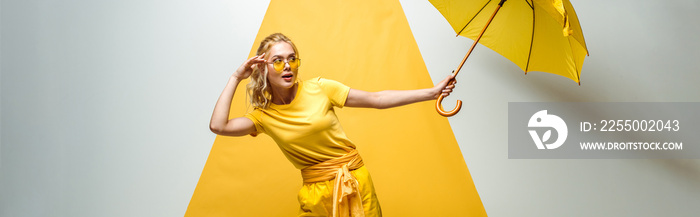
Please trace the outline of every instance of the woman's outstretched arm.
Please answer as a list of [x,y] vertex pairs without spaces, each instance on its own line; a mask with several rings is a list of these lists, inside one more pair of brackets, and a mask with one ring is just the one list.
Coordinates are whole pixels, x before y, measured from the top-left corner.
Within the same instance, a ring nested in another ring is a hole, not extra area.
[[411,90],[390,90],[375,92],[368,92],[360,90],[352,89],[351,88],[344,106],[382,109],[395,107],[424,101],[437,99],[441,95],[448,96],[452,91],[455,85],[454,84],[448,85],[450,81],[454,79],[454,75],[451,74],[446,78],[432,88]]
[[220,96],[215,106],[210,123],[210,129],[214,134],[229,136],[243,136],[255,132],[255,128],[254,124],[250,119],[243,117],[229,119],[229,111],[235,91],[239,83],[250,76],[256,64],[266,63],[263,58],[264,54],[257,56],[255,56],[247,60],[234,72]]

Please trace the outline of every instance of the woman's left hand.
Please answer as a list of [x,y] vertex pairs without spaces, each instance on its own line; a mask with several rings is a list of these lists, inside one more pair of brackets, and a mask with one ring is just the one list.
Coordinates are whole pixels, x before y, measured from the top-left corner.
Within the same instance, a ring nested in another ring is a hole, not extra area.
[[450,74],[433,88],[433,94],[434,92],[433,98],[436,99],[441,95],[443,95],[443,97],[449,96],[450,94],[453,90],[455,86],[456,82],[455,76],[454,74]]

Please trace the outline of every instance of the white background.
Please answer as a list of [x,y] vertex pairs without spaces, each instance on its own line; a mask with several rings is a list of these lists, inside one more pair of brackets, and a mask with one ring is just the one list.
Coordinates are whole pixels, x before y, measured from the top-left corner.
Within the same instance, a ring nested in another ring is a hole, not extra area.
[[[208,121],[214,104],[231,73],[247,57],[267,6],[267,1],[215,1],[151,0],[92,1],[80,0],[49,1],[3,0],[0,5],[1,91],[0,216],[181,216],[185,212],[215,137],[208,129]],[[515,65],[487,48],[479,46],[459,75],[457,93],[447,98],[445,106],[451,108],[451,100],[462,99],[467,104],[458,115],[449,119],[486,210],[490,216],[695,216],[700,210],[700,160],[507,160],[507,102],[543,101],[548,102],[700,102],[700,44],[698,40],[700,3],[694,0],[634,1],[573,0],[591,56],[585,59],[580,86],[569,79],[545,73],[533,72],[526,75]],[[433,81],[439,81],[455,68],[471,44],[471,40],[456,36],[445,20],[427,1],[401,1],[410,25]]]

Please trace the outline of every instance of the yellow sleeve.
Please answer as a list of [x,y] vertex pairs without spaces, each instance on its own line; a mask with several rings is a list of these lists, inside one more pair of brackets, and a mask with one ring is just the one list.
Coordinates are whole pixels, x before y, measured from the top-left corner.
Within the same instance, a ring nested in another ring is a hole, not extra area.
[[243,117],[250,119],[254,124],[256,131],[250,134],[250,135],[254,137],[261,133],[264,133],[264,129],[262,126],[261,120],[262,118],[262,113],[259,108],[255,108],[254,110],[244,115]]
[[350,89],[351,88],[339,82],[332,80],[318,77],[318,82],[322,89],[326,94],[331,101],[334,106],[342,108],[344,105],[348,95]]

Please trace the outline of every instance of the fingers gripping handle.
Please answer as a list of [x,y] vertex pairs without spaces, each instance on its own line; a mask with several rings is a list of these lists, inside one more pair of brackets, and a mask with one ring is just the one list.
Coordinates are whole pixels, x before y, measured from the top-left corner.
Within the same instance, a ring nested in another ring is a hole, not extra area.
[[[445,117],[449,117],[453,116],[458,113],[461,109],[462,105],[462,101],[461,100],[457,100],[456,105],[456,107],[452,110],[448,112],[445,111],[441,103],[444,97],[443,95],[440,95],[437,100],[436,103],[436,109],[439,114]],[[455,80],[453,80],[447,85],[451,85],[454,84]]]

